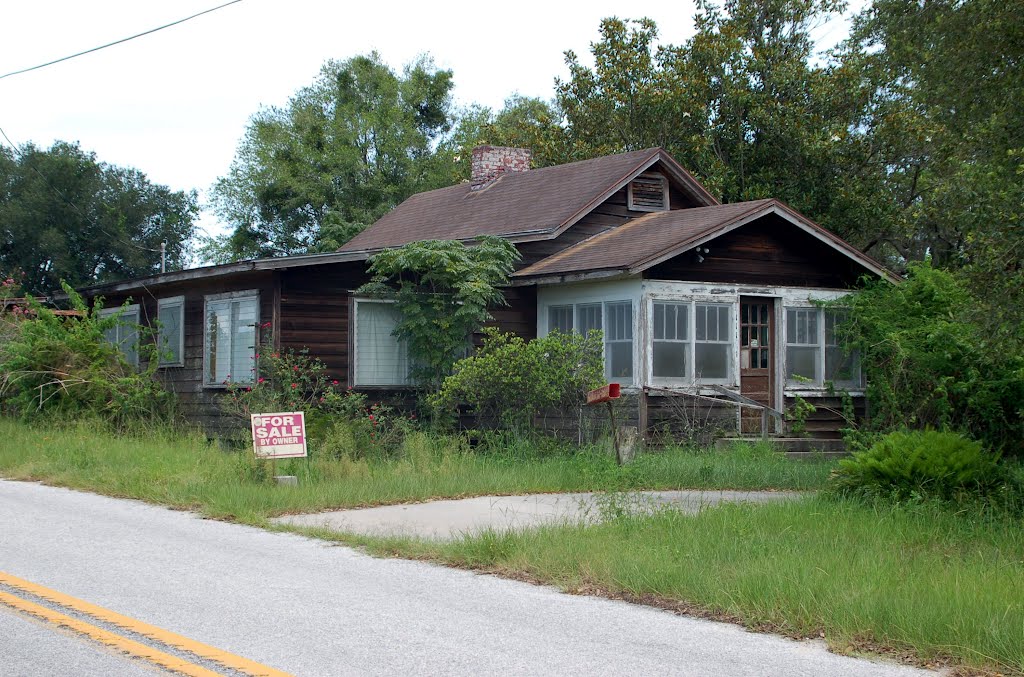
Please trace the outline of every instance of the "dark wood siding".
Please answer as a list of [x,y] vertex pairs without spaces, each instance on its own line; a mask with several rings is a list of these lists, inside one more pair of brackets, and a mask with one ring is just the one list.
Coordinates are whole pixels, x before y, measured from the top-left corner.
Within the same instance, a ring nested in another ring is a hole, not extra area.
[[184,365],[179,367],[161,367],[157,372],[157,376],[169,390],[177,395],[179,414],[188,421],[200,425],[208,434],[220,436],[241,429],[243,422],[225,415],[218,402],[224,392],[224,388],[203,386],[204,315],[204,302],[207,295],[256,289],[260,296],[260,323],[266,322],[274,316],[274,278],[271,272],[259,272],[205,281],[201,279],[133,293],[108,294],[104,298],[104,306],[109,307],[117,306],[127,301],[140,304],[140,324],[153,326],[157,318],[157,301],[162,298],[184,296]]
[[279,337],[281,350],[308,350],[310,355],[324,362],[331,377],[347,384],[349,361],[349,313],[351,292],[367,281],[365,266],[362,262],[312,268],[292,268],[281,272],[281,299]]
[[[805,436],[817,439],[842,439],[842,429],[849,426],[845,416],[842,398],[835,396],[826,396],[819,397],[809,396],[803,398],[815,407],[815,411],[807,416],[805,423]],[[855,420],[862,421],[867,417],[867,403],[865,397],[859,396],[851,399]],[[785,401],[785,411],[792,410],[796,402],[794,397],[786,396]],[[787,421],[787,432],[793,433],[793,424]]]
[[864,271],[857,263],[812,236],[772,214],[712,240],[705,245],[710,251],[702,254],[704,261],[699,263],[696,253],[690,250],[645,271],[644,277],[648,279],[699,281],[727,283],[742,283],[802,287],[853,288]]

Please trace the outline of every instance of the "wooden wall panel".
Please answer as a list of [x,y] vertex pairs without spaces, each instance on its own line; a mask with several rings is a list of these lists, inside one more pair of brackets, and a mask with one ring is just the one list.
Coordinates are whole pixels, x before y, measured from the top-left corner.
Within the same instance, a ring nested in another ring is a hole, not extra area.
[[705,245],[710,251],[702,254],[703,262],[698,261],[696,253],[692,251],[685,252],[646,271],[645,279],[680,280],[844,289],[854,287],[865,272],[861,266],[829,246],[778,217],[771,215],[712,240]]

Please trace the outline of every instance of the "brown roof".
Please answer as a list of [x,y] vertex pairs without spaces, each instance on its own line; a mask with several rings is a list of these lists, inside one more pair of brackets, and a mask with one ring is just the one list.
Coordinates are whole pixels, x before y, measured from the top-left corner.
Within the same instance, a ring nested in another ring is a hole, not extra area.
[[700,204],[717,204],[717,200],[660,147],[504,175],[485,188],[473,191],[467,183],[413,195],[343,246],[339,251],[371,250],[402,245],[417,240],[446,239],[469,239],[482,235],[496,235],[524,240],[548,238],[572,224],[645,169],[659,161],[671,178]]
[[651,213],[613,229],[603,232],[518,271],[513,275],[518,278],[596,271],[618,271],[637,273],[695,246],[771,212],[775,212],[878,275],[892,279],[899,279],[872,259],[847,243],[774,198],[722,205]]

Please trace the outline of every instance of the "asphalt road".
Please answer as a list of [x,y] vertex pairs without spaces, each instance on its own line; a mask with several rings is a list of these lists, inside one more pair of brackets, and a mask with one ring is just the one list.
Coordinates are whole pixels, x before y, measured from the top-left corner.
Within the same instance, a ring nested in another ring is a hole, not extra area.
[[[552,589],[411,561],[375,559],[353,550],[295,536],[207,520],[153,506],[38,485],[0,480],[0,571],[295,675],[431,674],[702,675],[910,675],[927,673],[903,667],[831,655],[820,644],[746,632],[735,626],[679,617],[663,611],[607,600],[562,594]],[[145,667],[64,630],[25,619],[0,604],[0,675],[138,674]]]

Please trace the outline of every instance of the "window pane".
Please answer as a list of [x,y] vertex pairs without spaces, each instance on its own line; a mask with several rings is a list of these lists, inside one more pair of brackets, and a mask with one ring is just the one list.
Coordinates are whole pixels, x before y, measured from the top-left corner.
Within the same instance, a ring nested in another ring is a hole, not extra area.
[[138,312],[131,314],[126,314],[122,316],[122,323],[120,329],[119,345],[121,350],[129,364],[138,365],[138,355],[137,351],[138,335]]
[[602,329],[602,324],[601,303],[593,304],[580,304],[576,306],[579,324],[579,332],[585,336],[593,331]]
[[568,333],[572,331],[573,327],[573,309],[571,305],[564,305],[562,306],[551,306],[549,309],[549,315],[548,328],[549,332],[557,331],[561,333]]
[[716,339],[722,341],[728,341],[730,337],[729,318],[729,308],[722,306],[717,308],[718,321],[717,334]]
[[256,351],[256,324],[258,308],[256,299],[241,299],[232,302],[232,312],[231,381],[235,383],[246,383],[254,380],[254,362],[253,357]]
[[401,317],[394,304],[387,303],[359,301],[356,308],[356,384],[361,385],[403,385],[407,383],[409,370],[406,347],[392,334]]
[[228,301],[207,302],[206,337],[207,363],[207,383],[216,384],[226,382],[230,374],[230,362],[229,358],[230,344],[230,307]]
[[860,376],[859,357],[855,350],[848,355],[843,347],[835,346],[826,346],[825,353],[825,380],[844,385],[860,386]]
[[728,375],[728,362],[729,344],[723,343],[697,343],[695,347],[695,376],[696,380],[709,379],[725,379]]
[[812,383],[819,383],[816,372],[819,352],[818,347],[787,346],[786,356],[787,360],[787,380],[799,382],[798,376],[808,379]]
[[701,341],[707,339],[707,306],[697,305],[695,310],[696,316],[696,340]]
[[610,381],[631,381],[633,373],[632,360],[632,341],[621,341],[608,344],[606,347],[606,353],[609,372],[608,376]]
[[181,331],[183,318],[183,305],[179,302],[168,304],[161,304],[158,308],[158,319],[160,323],[159,332],[160,364],[177,364],[182,362],[182,335]]
[[688,344],[680,342],[655,342],[653,346],[653,376],[660,378],[685,378],[687,374],[685,361]]
[[627,301],[623,302],[614,302],[608,303],[605,305],[608,316],[606,331],[606,340],[610,341],[627,340],[632,340],[632,325],[631,302]]

